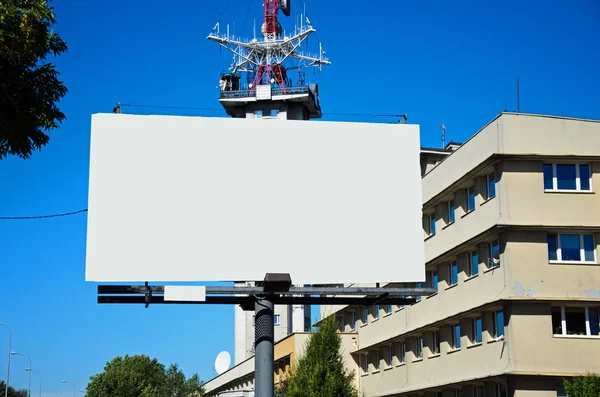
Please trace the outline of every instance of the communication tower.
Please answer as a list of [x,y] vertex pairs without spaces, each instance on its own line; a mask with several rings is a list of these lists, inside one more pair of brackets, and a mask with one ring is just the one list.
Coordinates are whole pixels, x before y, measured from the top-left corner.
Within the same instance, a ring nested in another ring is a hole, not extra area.
[[301,51],[302,46],[307,44],[309,36],[316,32],[307,16],[301,13],[299,25],[295,24],[294,30],[286,33],[278,19],[279,10],[286,16],[290,15],[290,0],[264,0],[264,19],[260,30],[263,38],[257,39],[255,30],[253,39],[246,39],[230,34],[228,24],[225,33],[221,33],[220,20],[215,26],[207,38],[233,53],[233,61],[228,72],[221,75],[219,83],[220,93],[219,101],[232,118],[279,118],[297,120],[305,120],[322,117],[317,84],[307,84],[304,70],[312,68],[321,70],[322,66],[330,64],[320,43],[317,55]]

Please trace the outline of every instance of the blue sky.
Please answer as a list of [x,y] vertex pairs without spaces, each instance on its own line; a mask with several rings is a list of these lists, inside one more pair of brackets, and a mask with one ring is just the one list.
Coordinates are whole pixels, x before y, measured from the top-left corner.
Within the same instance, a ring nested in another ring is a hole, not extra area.
[[[600,61],[600,4],[595,0],[564,1],[510,0],[500,2],[423,0],[376,2],[306,0],[307,12],[333,64],[319,74],[306,76],[319,83],[323,110],[330,113],[407,113],[409,122],[420,124],[423,146],[441,146],[439,123],[446,123],[448,140],[464,141],[501,111],[517,109],[515,77],[521,78],[521,112],[600,119],[600,81],[597,72]],[[56,0],[55,5],[58,21],[56,29],[69,44],[69,52],[55,60],[69,91],[61,106],[68,117],[60,129],[52,132],[49,145],[27,162],[13,157],[0,162],[0,216],[34,215],[79,210],[87,205],[90,114],[111,111],[116,102],[139,104],[219,108],[217,84],[220,72],[230,65],[230,56],[205,39],[228,1]],[[0,320],[13,328],[13,349],[31,355],[34,368],[43,373],[45,397],[71,395],[73,387],[59,383],[62,378],[75,382],[78,390],[84,388],[90,375],[100,372],[107,361],[118,355],[142,353],[159,358],[163,363],[178,362],[188,376],[197,371],[205,381],[213,377],[213,361],[219,351],[233,349],[233,307],[211,306],[101,306],[96,303],[96,285],[84,283],[86,216],[82,214],[70,217],[32,221],[0,221]],[[221,22],[235,24],[240,34],[249,0],[232,0]],[[11,386],[27,387],[26,359],[13,356]],[[253,0],[245,32],[251,35],[253,18],[261,20],[261,1]],[[222,111],[178,111],[162,109],[157,113],[224,116]],[[0,378],[5,374],[5,331],[0,328]],[[368,117],[324,116],[325,120],[371,121]],[[126,112],[149,113],[157,109],[123,108]],[[31,389],[37,394],[38,378],[34,373]],[[282,19],[285,27],[292,21]],[[293,12],[300,10],[296,1]]]

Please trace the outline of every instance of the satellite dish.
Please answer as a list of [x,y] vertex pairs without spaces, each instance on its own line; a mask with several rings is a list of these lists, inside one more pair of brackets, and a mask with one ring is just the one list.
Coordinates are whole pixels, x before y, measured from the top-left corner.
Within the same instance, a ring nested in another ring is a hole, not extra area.
[[280,8],[284,15],[286,16],[290,16],[290,1],[292,0],[281,0],[280,3]]
[[216,371],[219,375],[223,373],[229,369],[231,362],[231,358],[230,354],[226,351],[221,351],[217,356],[215,360],[215,369]]

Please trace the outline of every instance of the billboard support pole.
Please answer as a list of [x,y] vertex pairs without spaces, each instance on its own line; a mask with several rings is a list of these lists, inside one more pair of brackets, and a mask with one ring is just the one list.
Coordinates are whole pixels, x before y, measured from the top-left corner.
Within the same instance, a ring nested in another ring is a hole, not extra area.
[[272,397],[274,394],[274,304],[268,297],[257,298],[255,304],[255,397]]

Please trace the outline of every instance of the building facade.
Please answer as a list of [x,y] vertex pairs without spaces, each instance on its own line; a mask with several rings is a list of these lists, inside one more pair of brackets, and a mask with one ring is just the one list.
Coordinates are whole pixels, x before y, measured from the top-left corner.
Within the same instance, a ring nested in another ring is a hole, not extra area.
[[321,316],[336,314],[342,331],[357,333],[356,349],[353,353],[357,386],[366,397],[401,396],[445,397],[564,396],[562,378],[600,370],[600,268],[597,245],[600,235],[600,122],[547,116],[502,113],[462,145],[451,143],[444,149],[423,149],[421,156],[424,234],[427,280],[421,285],[435,288],[437,292],[408,306],[342,307],[321,306]]

